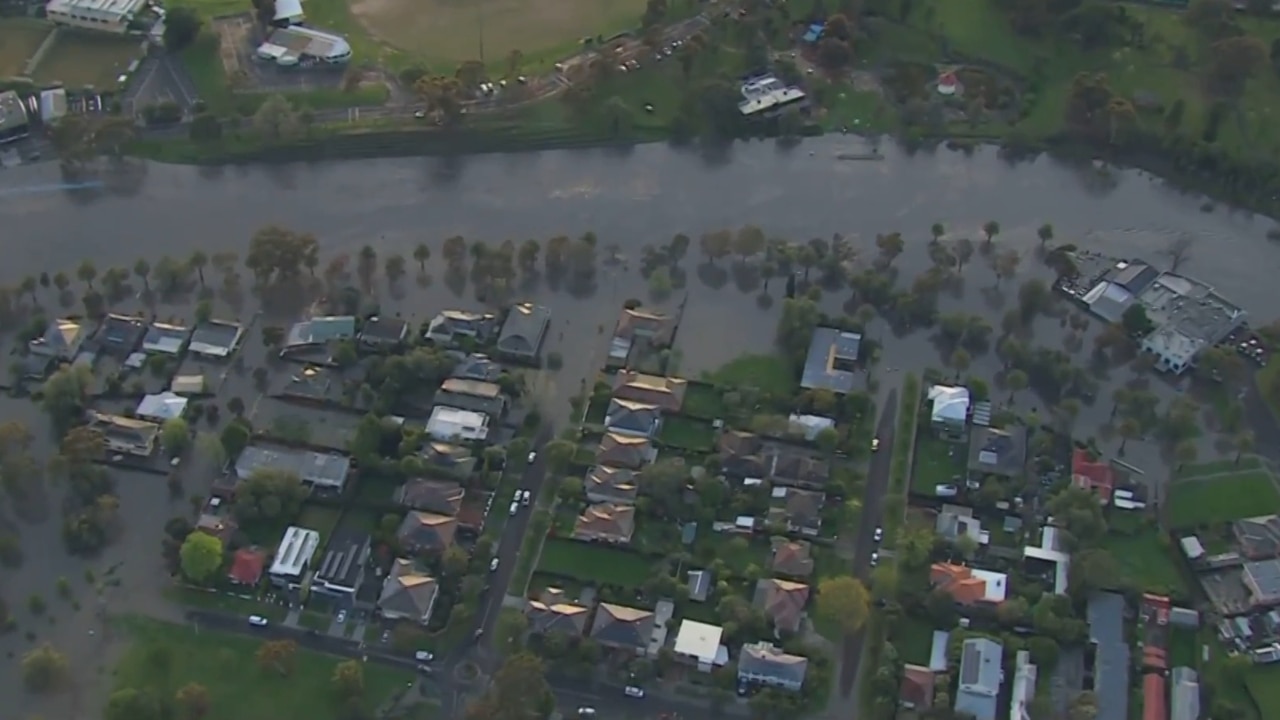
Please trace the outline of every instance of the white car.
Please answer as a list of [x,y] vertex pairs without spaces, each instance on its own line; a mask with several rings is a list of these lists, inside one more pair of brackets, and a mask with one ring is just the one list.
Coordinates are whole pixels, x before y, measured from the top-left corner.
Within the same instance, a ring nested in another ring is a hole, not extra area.
[[345,622],[347,618],[347,610],[340,610],[337,615],[336,619],[337,623],[341,624]]
[[629,685],[625,687],[624,692],[627,697],[636,698],[641,698],[645,697],[645,691],[641,688]]
[[524,490],[521,495],[521,503],[526,506],[528,505],[531,499],[531,494],[529,490]]
[[577,715],[580,717],[595,717],[596,713],[595,709],[593,707],[585,706],[577,709]]
[[876,527],[874,533],[873,538],[874,542],[881,542],[883,537],[883,531],[882,527]]
[[521,504],[517,501],[513,501],[509,508],[509,515],[514,516],[518,513]]
[[255,615],[248,616],[248,622],[251,626],[260,627],[266,627],[269,623],[267,619],[261,616]]
[[499,558],[495,557],[491,561],[489,568],[490,572],[493,572],[497,570],[499,566]]
[[873,552],[870,557],[870,567],[876,567],[878,563],[878,552]]
[[958,489],[956,485],[952,484],[940,484],[935,486],[935,495],[939,497],[955,497],[958,493]]
[[426,112],[423,110],[418,110],[413,113],[414,118],[419,119],[426,119]]
[[880,442],[878,437],[873,437],[871,444],[871,448],[872,452],[878,451],[879,446]]
[[419,650],[414,653],[414,660],[420,662],[429,662],[433,660],[434,656],[431,652],[424,650]]
[[537,456],[537,451],[533,451],[529,453],[527,458],[527,462],[531,464],[534,462]]

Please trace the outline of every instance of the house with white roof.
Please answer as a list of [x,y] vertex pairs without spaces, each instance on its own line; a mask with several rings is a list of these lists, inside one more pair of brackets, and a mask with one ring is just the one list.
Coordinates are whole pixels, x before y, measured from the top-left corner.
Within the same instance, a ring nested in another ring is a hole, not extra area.
[[723,631],[721,626],[686,619],[681,621],[674,647],[676,659],[695,666],[702,672],[709,672],[714,668],[728,664],[728,650],[721,642]]
[[927,399],[931,405],[930,422],[934,432],[945,439],[960,441],[964,440],[971,399],[968,388],[955,386],[935,385],[928,388]]

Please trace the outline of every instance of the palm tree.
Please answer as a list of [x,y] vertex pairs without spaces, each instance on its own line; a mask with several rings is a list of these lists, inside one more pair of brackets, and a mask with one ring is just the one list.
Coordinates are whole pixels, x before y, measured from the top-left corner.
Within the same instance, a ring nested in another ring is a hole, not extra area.
[[961,375],[969,368],[971,361],[970,355],[962,348],[956,348],[949,360],[949,364],[956,372],[956,378],[958,382]]
[[418,243],[415,247],[413,253],[413,257],[419,264],[421,272],[425,273],[425,264],[430,257],[431,253],[430,248],[427,243],[423,241]]
[[994,242],[994,238],[1001,232],[1000,224],[996,221],[990,220],[983,224],[983,230],[985,238],[985,243],[989,245]]
[[1010,402],[1012,403],[1016,395],[1016,393],[1024,389],[1028,386],[1028,376],[1023,370],[1015,369],[1006,374],[1005,384],[1010,391]]
[[453,236],[445,240],[443,247],[443,254],[447,263],[451,269],[459,269],[465,261],[467,250],[467,244],[465,239],[460,236]]
[[24,277],[19,287],[19,292],[21,293],[29,295],[34,303],[36,299],[35,292],[37,285],[37,279],[33,276],[29,275]]
[[197,272],[199,281],[201,286],[205,286],[205,280],[203,272],[208,263],[208,256],[199,249],[193,252],[188,261],[189,266]]
[[64,272],[60,271],[53,276],[53,284],[60,293],[66,291],[70,284],[70,280]]
[[1054,229],[1052,225],[1053,224],[1045,223],[1038,229],[1037,233],[1041,246],[1054,238]]
[[943,223],[934,223],[931,227],[931,232],[934,243],[938,243],[945,233],[945,229]]
[[151,267],[148,261],[144,259],[138,259],[133,268],[134,274],[141,279],[144,284],[144,288],[148,291],[150,290],[149,283],[149,275],[151,271]]
[[87,259],[82,262],[77,271],[77,277],[86,283],[87,287],[91,290],[93,289],[93,282],[97,275],[97,271],[95,266],[92,261]]

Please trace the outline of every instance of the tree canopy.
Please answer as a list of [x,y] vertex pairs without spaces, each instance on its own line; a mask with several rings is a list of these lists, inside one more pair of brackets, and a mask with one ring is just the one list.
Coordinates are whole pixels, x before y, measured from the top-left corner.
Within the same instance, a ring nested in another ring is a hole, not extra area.
[[205,583],[212,579],[222,565],[224,554],[223,541],[212,535],[198,530],[190,533],[184,541],[180,550],[180,567],[184,576],[197,583]]

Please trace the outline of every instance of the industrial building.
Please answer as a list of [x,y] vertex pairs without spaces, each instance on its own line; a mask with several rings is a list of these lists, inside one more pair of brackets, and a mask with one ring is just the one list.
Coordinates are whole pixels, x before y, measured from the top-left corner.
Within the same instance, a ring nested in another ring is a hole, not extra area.
[[314,64],[327,64],[331,65],[344,64],[350,60],[352,53],[351,47],[343,37],[308,27],[298,26],[291,26],[275,29],[259,47],[256,53],[258,58],[274,62],[281,67],[306,66]]

